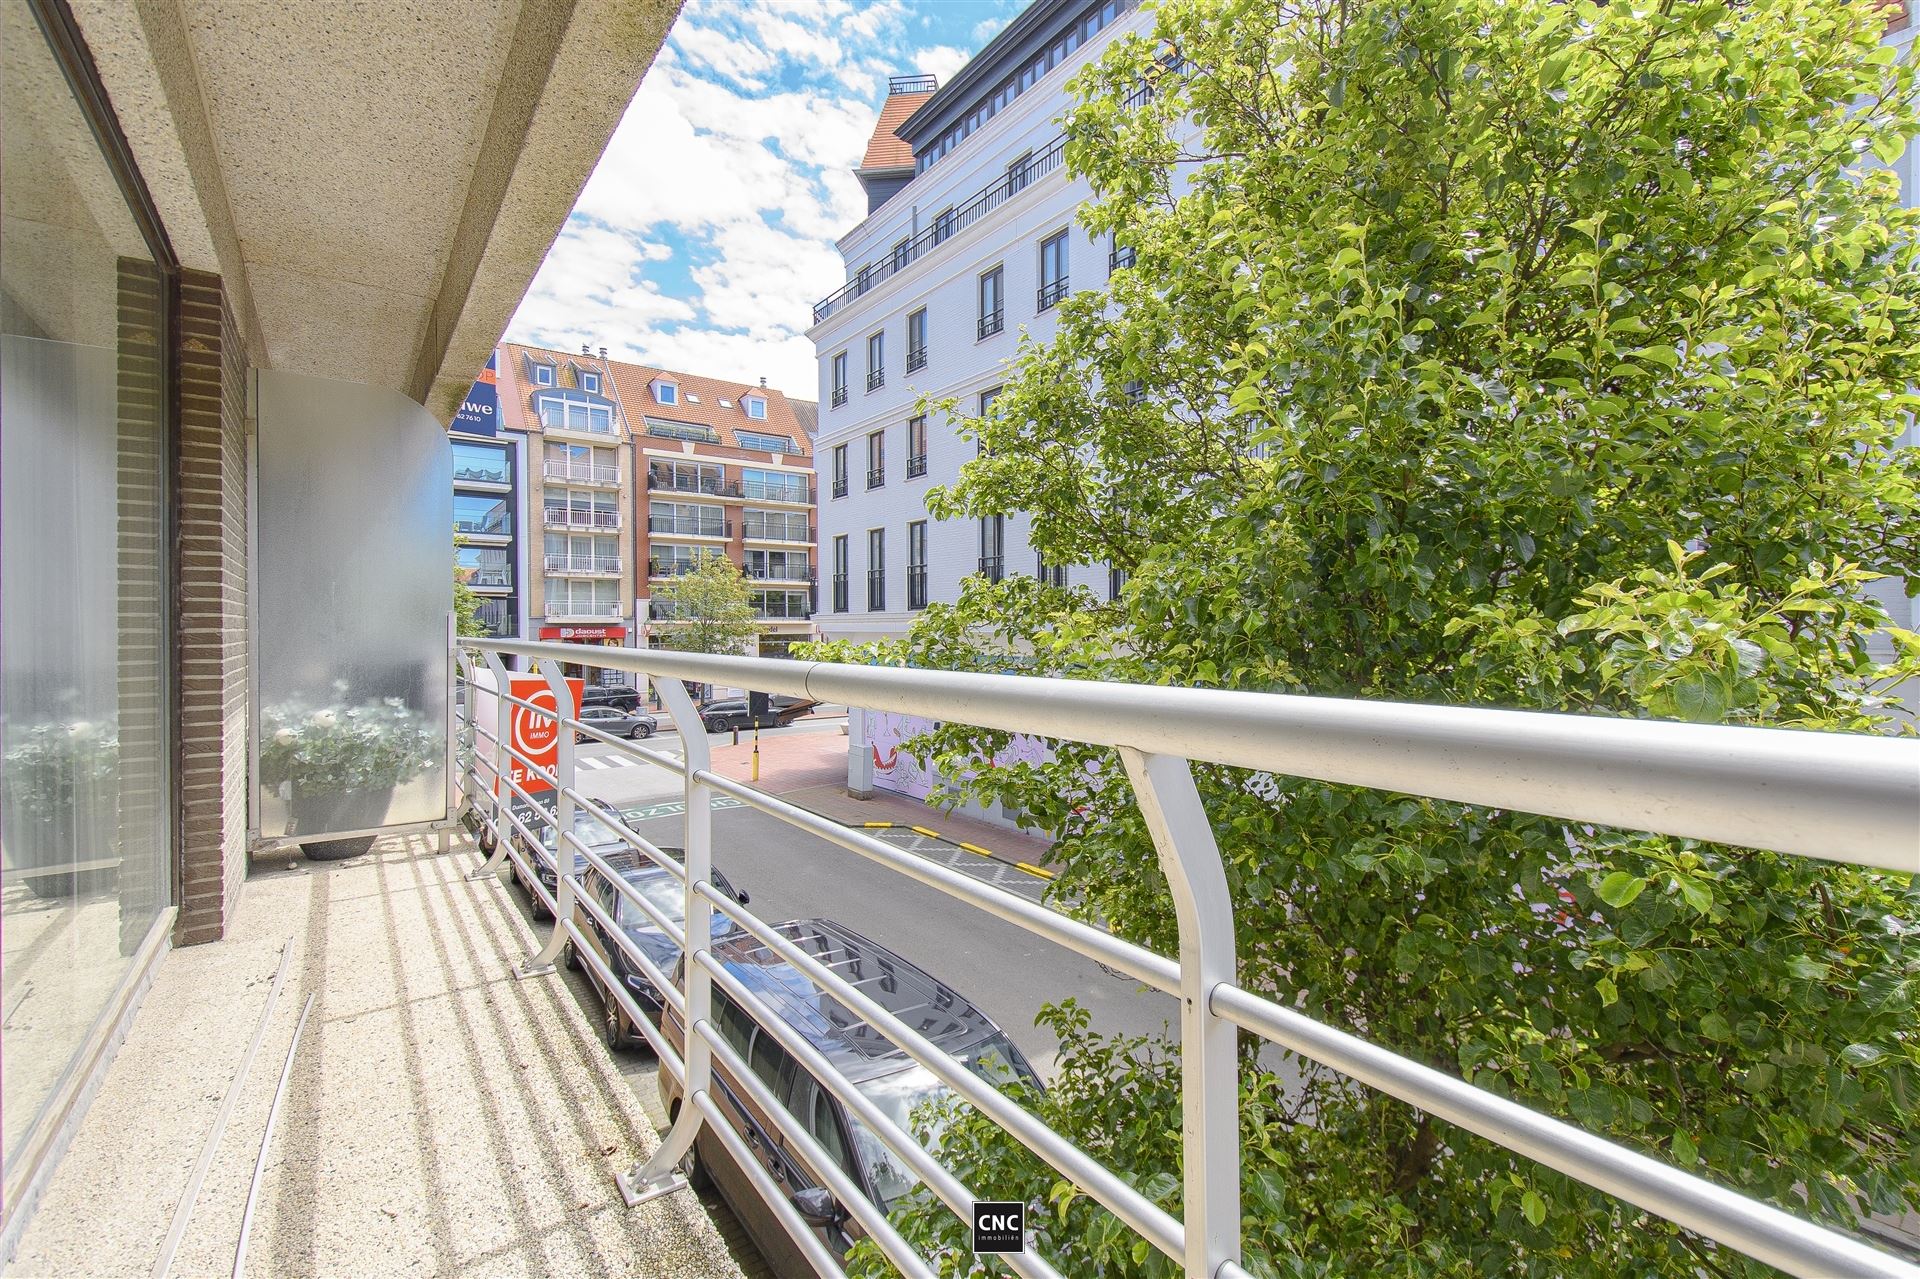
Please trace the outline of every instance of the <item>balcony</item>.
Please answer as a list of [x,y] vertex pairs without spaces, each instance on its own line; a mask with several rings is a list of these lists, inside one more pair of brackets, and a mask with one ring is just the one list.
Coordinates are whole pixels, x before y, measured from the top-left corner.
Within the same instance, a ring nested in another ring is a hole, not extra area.
[[621,560],[617,557],[571,556],[557,554],[544,556],[544,570],[548,575],[584,577],[618,577],[621,572]]
[[587,463],[549,462],[543,464],[543,476],[547,481],[608,487],[616,487],[620,482],[620,471],[617,465],[598,465]]
[[813,501],[811,485],[797,477],[791,482],[770,482],[744,479],[739,484],[740,496],[746,501],[760,501],[798,505],[811,505]]
[[623,607],[618,601],[576,600],[558,601],[550,599],[546,601],[545,615],[548,619],[591,620],[617,620],[623,616]]
[[928,458],[925,452],[908,455],[906,462],[905,474],[908,479],[921,477],[926,475],[928,466]]
[[621,526],[621,514],[616,511],[582,511],[549,507],[543,511],[543,526],[552,529],[576,529],[602,531],[618,530]]
[[866,390],[870,393],[885,385],[885,375],[884,368],[876,368],[869,372],[866,378]]
[[905,370],[909,374],[925,368],[929,356],[925,346],[909,348],[906,359]]
[[783,621],[803,621],[812,617],[813,609],[810,597],[795,593],[784,597],[770,596],[756,603],[754,607],[754,615],[757,619]]
[[817,529],[796,523],[762,522],[749,519],[743,523],[742,536],[745,540],[757,541],[813,543]]
[[999,555],[988,556],[984,555],[978,559],[978,574],[985,577],[992,582],[998,582],[1002,580],[1004,575],[1003,557]]
[[715,497],[739,499],[742,494],[741,483],[702,473],[697,475],[679,474],[659,467],[649,468],[647,486],[650,491],[686,493]]
[[840,407],[846,404],[848,397],[848,388],[844,385],[837,385],[831,391],[831,407]]
[[772,566],[748,564],[744,570],[744,576],[753,581],[814,583],[817,578],[811,566],[803,565]]
[[907,605],[910,610],[924,609],[927,604],[927,565],[923,564],[909,564],[907,571]]
[[1063,276],[1059,279],[1042,286],[1037,290],[1036,299],[1037,310],[1043,312],[1053,307],[1066,297],[1069,291],[1069,279]]
[[1004,325],[1004,308],[997,308],[987,314],[980,317],[977,323],[977,340],[983,340],[1003,331]]
[[867,576],[867,611],[884,611],[886,606],[886,576],[884,568],[868,569]]
[[511,479],[505,467],[463,466],[454,470],[453,479],[455,484],[479,484],[493,486],[507,487],[511,485]]
[[646,417],[646,434],[651,437],[703,443],[719,443],[721,438],[715,430],[700,424],[681,422],[675,420]]
[[649,515],[648,531],[651,536],[668,536],[730,539],[733,534],[733,525],[731,520],[707,521],[687,521],[664,516]]
[[481,520],[455,520],[455,531],[464,537],[490,539],[509,539],[513,532],[511,519]]
[[840,572],[832,575],[832,612],[843,613],[848,611],[849,592],[848,587],[848,573]]
[[1136,255],[1134,248],[1130,246],[1123,246],[1111,250],[1108,256],[1109,273],[1125,268],[1130,268],[1135,265]]
[[870,490],[883,486],[885,482],[885,475],[884,466],[867,469],[866,478],[866,488]]
[[848,477],[843,474],[833,477],[831,493],[834,498],[842,498],[847,496],[849,488]]
[[479,589],[510,589],[512,584],[511,570],[504,567],[470,569],[466,571],[465,584],[472,588]]

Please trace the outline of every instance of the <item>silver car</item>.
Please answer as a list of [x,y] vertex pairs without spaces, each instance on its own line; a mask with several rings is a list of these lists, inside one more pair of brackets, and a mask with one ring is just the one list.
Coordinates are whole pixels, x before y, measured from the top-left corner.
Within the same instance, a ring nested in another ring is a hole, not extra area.
[[[658,726],[655,716],[637,711],[625,711],[614,707],[601,705],[589,705],[582,708],[577,717],[580,722],[608,735],[637,739],[649,738],[656,730]],[[576,741],[590,740],[586,734],[576,732]]]

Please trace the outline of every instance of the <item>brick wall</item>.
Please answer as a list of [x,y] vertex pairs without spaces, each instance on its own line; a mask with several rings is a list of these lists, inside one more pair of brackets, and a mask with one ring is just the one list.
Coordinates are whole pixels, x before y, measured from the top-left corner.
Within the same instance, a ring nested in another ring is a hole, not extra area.
[[244,355],[217,275],[188,271],[182,274],[180,356],[181,451],[179,503],[181,542],[180,620],[183,860],[175,941],[183,946],[222,938],[237,902],[246,866],[249,663],[247,585],[247,431]]

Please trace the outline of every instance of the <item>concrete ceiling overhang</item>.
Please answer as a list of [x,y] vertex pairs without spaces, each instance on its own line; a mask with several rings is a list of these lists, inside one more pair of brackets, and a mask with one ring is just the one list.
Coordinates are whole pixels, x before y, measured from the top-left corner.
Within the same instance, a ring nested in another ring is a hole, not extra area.
[[503,331],[666,35],[679,0],[321,0],[288,4],[246,0],[71,0],[77,17],[183,266],[220,273],[252,361],[264,367],[385,386],[403,392],[447,421]]

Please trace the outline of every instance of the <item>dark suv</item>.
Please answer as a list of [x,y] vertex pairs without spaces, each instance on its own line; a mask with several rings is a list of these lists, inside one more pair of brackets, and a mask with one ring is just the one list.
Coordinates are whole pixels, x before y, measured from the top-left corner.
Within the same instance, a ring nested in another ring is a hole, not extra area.
[[[538,844],[529,846],[527,840],[516,830],[514,836],[532,864],[537,878],[550,895],[557,895],[558,883],[557,873],[559,840],[556,823],[530,819],[524,824],[541,838]],[[607,825],[580,806],[576,806],[573,827],[576,837],[603,857],[630,848]],[[588,866],[580,851],[570,843],[566,847],[575,874]],[[540,899],[530,891],[534,919],[551,919],[551,912]],[[595,800],[592,806],[608,816],[618,818],[618,810],[605,800]],[[513,878],[525,888],[525,882],[518,866],[513,865]]]
[[[672,974],[681,950],[652,920],[617,889],[598,868],[589,866],[582,878],[583,889],[663,974]],[[685,881],[629,847],[601,854],[608,865],[672,923],[684,928]],[[665,1001],[651,981],[584,906],[576,906],[575,921],[592,948],[656,1026]],[[589,980],[603,997],[603,1035],[609,1049],[617,1051],[634,1045],[637,1034],[593,967],[582,964],[570,941],[563,952],[569,969],[585,968]],[[710,937],[715,941],[738,931],[736,926],[718,909],[711,911]],[[723,894],[744,905],[750,900],[715,867],[710,880]],[[659,850],[678,861],[684,859],[683,849],[666,845]]]
[[604,706],[627,712],[637,711],[640,703],[640,693],[635,687],[624,685],[591,685],[582,690],[581,707]]
[[[809,919],[778,924],[775,931],[907,1023],[979,1077],[997,1086],[1014,1080],[1040,1086],[1023,1055],[998,1027],[961,995],[895,953],[831,920]],[[952,1090],[748,933],[716,941],[711,950],[719,963],[824,1056],[884,1113],[910,1132],[909,1115],[920,1102],[951,1095]],[[716,987],[713,991],[713,1023],[727,1042],[873,1203],[885,1210],[919,1183],[915,1174],[743,1010]],[[864,1233],[825,1189],[824,1181],[716,1060],[713,1073],[722,1111],[834,1255],[841,1256]],[[777,1274],[799,1276],[813,1274],[799,1249],[719,1140],[703,1127],[689,1161],[689,1178],[698,1190],[716,1185]],[[680,1086],[663,1070],[658,1078],[664,1106],[675,1116],[682,1104]],[[684,1055],[684,1030],[677,1015],[669,1011],[663,1027],[667,1040]]]
[[708,732],[723,732],[736,729],[785,727],[808,714],[818,705],[817,701],[783,695],[774,695],[769,698],[765,712],[757,718],[751,711],[749,699],[742,697],[716,699],[701,706],[698,711]]

